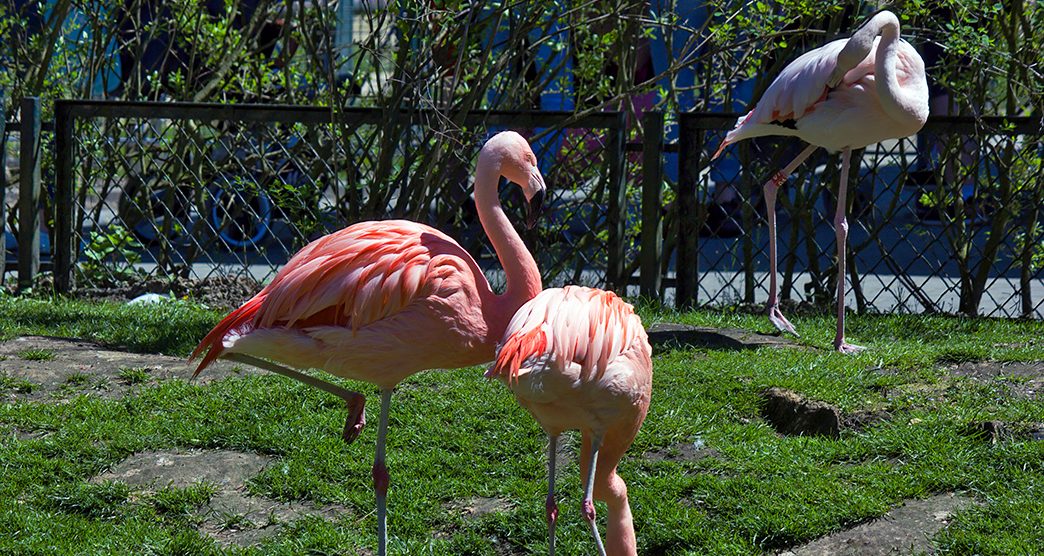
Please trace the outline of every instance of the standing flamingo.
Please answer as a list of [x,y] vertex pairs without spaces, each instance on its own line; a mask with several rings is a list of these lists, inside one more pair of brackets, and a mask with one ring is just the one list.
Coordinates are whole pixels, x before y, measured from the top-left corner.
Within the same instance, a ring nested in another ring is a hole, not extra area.
[[[493,366],[486,376],[500,378],[549,435],[548,461],[549,485],[546,502],[550,554],[555,555],[555,525],[558,511],[554,496],[555,461],[558,436],[565,430],[579,429],[582,433],[581,465],[586,487],[581,511],[589,524],[600,555],[636,555],[636,541],[625,482],[615,473],[618,463],[633,441],[645,417],[650,403],[652,376],[651,347],[640,319],[630,306],[612,292],[576,286],[544,290],[520,308],[508,326]],[[606,542],[604,547],[596,525],[592,496],[607,503],[608,511]]]
[[363,395],[334,386],[285,367],[321,369],[337,376],[370,382],[381,389],[381,407],[373,474],[377,505],[379,555],[386,554],[386,497],[389,479],[385,463],[385,442],[392,389],[405,378],[424,369],[465,367],[493,360],[498,340],[517,309],[541,291],[541,279],[536,263],[499,204],[498,185],[500,175],[521,186],[530,209],[530,225],[544,196],[545,185],[534,154],[526,140],[514,132],[501,132],[487,141],[480,153],[476,169],[474,195],[480,221],[496,251],[506,275],[506,291],[496,295],[476,262],[459,244],[441,232],[426,225],[404,220],[362,222],[315,240],[296,253],[268,286],[220,322],[202,341],[191,357],[210,349],[196,370],[196,375],[218,357],[238,361],[289,376],[343,397],[350,409],[343,436],[348,443],[355,439],[365,423]]
[[846,192],[851,151],[883,140],[907,137],[921,129],[929,114],[928,91],[923,61],[914,48],[899,37],[899,21],[893,13],[883,10],[871,18],[848,39],[837,40],[804,54],[785,67],[769,87],[756,107],[738,121],[712,158],[716,158],[727,145],[749,138],[769,135],[796,136],[811,144],[764,185],[770,240],[770,288],[767,310],[770,321],[780,330],[796,334],[793,326],[781,313],[777,296],[775,203],[777,191],[791,173],[818,147],[842,151],[841,173],[834,221],[838,256],[837,327],[834,345],[839,352],[854,353],[864,348],[846,342],[844,336],[845,259],[848,228],[846,217]]

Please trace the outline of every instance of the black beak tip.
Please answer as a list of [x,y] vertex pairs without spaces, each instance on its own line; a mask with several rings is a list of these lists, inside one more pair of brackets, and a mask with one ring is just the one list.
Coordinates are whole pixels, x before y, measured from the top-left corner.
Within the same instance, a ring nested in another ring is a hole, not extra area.
[[543,210],[544,192],[539,190],[526,204],[527,212],[526,225],[527,229],[533,229],[535,226],[538,219],[541,215]]

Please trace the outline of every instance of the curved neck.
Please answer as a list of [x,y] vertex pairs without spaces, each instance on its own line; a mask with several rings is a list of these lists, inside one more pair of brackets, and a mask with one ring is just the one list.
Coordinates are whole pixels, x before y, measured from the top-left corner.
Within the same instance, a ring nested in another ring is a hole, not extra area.
[[498,186],[500,174],[498,169],[500,165],[496,154],[484,151],[480,153],[475,178],[475,202],[480,221],[485,232],[492,244],[506,275],[506,291],[499,297],[512,307],[506,307],[507,319],[511,318],[518,307],[538,294],[542,288],[540,273],[535,261],[528,249],[504,213],[499,201]]
[[920,84],[912,81],[904,85],[899,82],[898,70],[899,58],[899,21],[891,12],[882,12],[873,18],[867,26],[872,28],[880,37],[875,54],[875,77],[877,85],[878,97],[884,110],[890,117],[899,122],[917,121],[923,124],[927,116],[927,106],[925,100],[927,96],[926,83],[922,95],[918,95],[918,91],[914,91]]

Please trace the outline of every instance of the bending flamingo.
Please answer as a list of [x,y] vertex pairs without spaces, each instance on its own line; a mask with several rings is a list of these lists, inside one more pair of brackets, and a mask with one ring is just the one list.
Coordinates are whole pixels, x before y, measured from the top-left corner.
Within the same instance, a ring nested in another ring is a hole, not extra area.
[[[579,429],[582,433],[581,471],[585,478],[585,492],[581,511],[589,523],[600,555],[636,555],[636,541],[625,482],[615,473],[618,463],[633,441],[646,415],[650,401],[652,377],[651,348],[640,319],[630,306],[612,292],[576,286],[544,290],[520,308],[508,326],[495,363],[486,376],[500,378],[549,435],[548,461],[549,485],[546,502],[550,552],[553,556],[555,548],[555,525],[558,511],[554,496],[555,458],[558,436],[565,430]],[[592,496],[608,504],[606,542],[604,546],[598,533]]]
[[218,357],[246,363],[295,378],[343,397],[350,408],[343,436],[348,443],[356,438],[364,424],[364,395],[348,391],[284,367],[317,368],[341,377],[371,382],[381,389],[381,407],[373,474],[377,502],[379,554],[386,554],[386,497],[389,479],[385,463],[385,442],[392,389],[406,377],[426,369],[470,366],[493,360],[498,340],[517,309],[541,291],[541,279],[536,263],[500,207],[498,192],[500,175],[522,187],[533,221],[546,187],[529,144],[515,132],[502,132],[489,139],[479,154],[475,177],[475,200],[480,221],[496,251],[507,277],[506,291],[496,296],[476,262],[458,243],[436,229],[412,221],[396,220],[359,223],[311,242],[291,258],[268,286],[220,322],[196,348],[193,358],[208,350],[196,371],[196,375]]
[[851,151],[883,140],[907,137],[920,130],[929,115],[928,92],[923,61],[913,47],[899,37],[899,21],[891,12],[881,11],[871,18],[848,39],[837,40],[802,55],[782,70],[754,109],[740,119],[716,152],[715,159],[727,145],[749,138],[770,135],[796,136],[811,144],[764,185],[770,240],[770,288],[767,310],[770,321],[780,330],[796,334],[793,326],[780,312],[777,295],[775,202],[777,190],[794,170],[818,147],[842,151],[841,173],[835,218],[838,260],[837,327],[834,345],[840,352],[853,353],[864,348],[846,342],[844,335],[845,258],[848,227],[846,216],[846,192]]

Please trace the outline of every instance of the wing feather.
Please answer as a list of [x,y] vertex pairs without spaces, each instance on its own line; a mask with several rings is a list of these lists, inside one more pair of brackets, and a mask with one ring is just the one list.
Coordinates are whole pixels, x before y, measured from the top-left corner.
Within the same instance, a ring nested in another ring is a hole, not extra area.
[[504,376],[511,380],[517,379],[522,367],[533,361],[548,361],[557,368],[563,368],[571,362],[581,365],[581,381],[598,380],[616,358],[630,349],[637,338],[646,336],[640,320],[630,305],[611,292],[576,286],[545,290],[521,307],[509,324],[497,353],[497,358],[488,376]]
[[423,224],[402,220],[389,220],[356,224],[313,241],[292,257],[267,287],[217,325],[196,349],[194,356],[210,349],[197,371],[202,370],[224,350],[223,340],[228,333],[246,334],[252,329],[277,327],[305,329],[326,326],[347,326],[354,331],[398,313],[435,286],[440,272],[432,267],[449,260],[462,260],[454,269],[479,269],[469,254],[445,234]]

